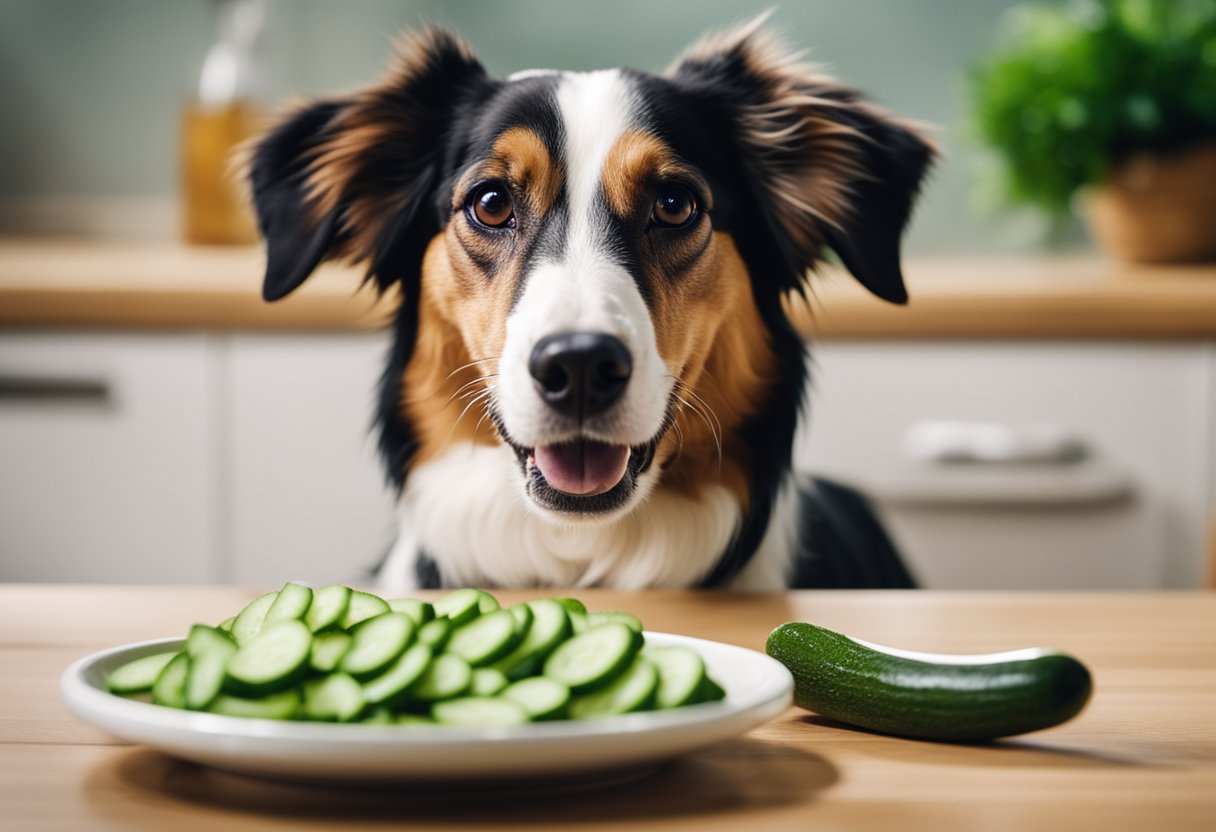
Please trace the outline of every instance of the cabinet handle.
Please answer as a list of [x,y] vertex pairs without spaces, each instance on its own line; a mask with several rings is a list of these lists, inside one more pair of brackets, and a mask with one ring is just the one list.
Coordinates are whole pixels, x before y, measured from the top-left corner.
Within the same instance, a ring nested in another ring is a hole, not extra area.
[[16,375],[0,374],[0,403],[19,402],[63,402],[91,404],[104,404],[110,399],[110,387],[107,380],[87,377]]

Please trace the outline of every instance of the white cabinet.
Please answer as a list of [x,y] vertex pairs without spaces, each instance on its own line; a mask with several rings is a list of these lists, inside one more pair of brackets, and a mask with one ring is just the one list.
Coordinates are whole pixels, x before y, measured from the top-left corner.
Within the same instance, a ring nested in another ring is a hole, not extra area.
[[[932,587],[1082,588],[1183,587],[1199,585],[1213,476],[1211,391],[1216,383],[1208,347],[1194,344],[956,343],[834,343],[815,346],[809,429],[799,438],[797,465],[857,485],[871,495],[922,584]],[[1052,423],[1081,438],[1090,450],[1089,465],[1127,479],[1131,493],[1126,499],[1086,499],[1078,487],[1075,500],[1065,496],[1076,483],[1077,465],[1037,466],[999,465],[968,471],[965,465],[913,465],[901,445],[906,429],[919,421],[939,419],[1002,423],[1017,426]],[[985,478],[984,498],[950,497],[949,480]],[[1036,503],[1025,500],[1027,481],[1058,496]],[[917,490],[938,498],[910,499]]]
[[135,583],[196,583],[221,579],[215,560],[218,529],[212,466],[216,463],[214,355],[204,335],[90,335],[46,333],[0,334],[0,581],[48,580]]
[[228,532],[224,570],[231,582],[267,586],[291,578],[314,583],[367,580],[367,570],[378,562],[395,538],[394,498],[382,472],[372,429],[373,404],[388,342],[379,334],[327,335],[248,335],[231,336],[225,343],[226,391],[222,434],[227,448],[224,497]]

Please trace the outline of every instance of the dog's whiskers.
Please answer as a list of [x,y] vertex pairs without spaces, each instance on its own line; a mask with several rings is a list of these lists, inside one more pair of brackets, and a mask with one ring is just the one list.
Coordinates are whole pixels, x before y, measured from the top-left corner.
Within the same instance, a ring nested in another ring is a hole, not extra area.
[[487,362],[497,361],[501,356],[492,356],[484,358],[475,359],[456,368],[450,372],[438,383],[434,389],[423,395],[403,398],[403,402],[407,404],[413,404],[422,402],[428,400],[441,391],[453,377],[460,373],[477,365]]

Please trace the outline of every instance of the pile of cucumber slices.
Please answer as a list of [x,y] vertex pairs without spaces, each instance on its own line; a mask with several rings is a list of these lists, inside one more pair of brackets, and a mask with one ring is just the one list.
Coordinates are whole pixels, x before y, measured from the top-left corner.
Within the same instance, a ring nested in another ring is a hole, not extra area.
[[290,582],[280,590],[257,597],[238,614],[216,626],[194,625],[182,651],[145,656],[116,668],[107,679],[111,693],[147,699],[159,705],[240,717],[388,724],[509,725],[542,720],[594,718],[652,709],[666,709],[722,699],[725,691],[709,677],[701,657],[684,647],[645,645],[641,621],[625,612],[591,612],[573,598],[543,599],[503,608],[492,594],[476,589],[460,589],[432,603],[415,599],[388,600],[338,584],[316,589]]

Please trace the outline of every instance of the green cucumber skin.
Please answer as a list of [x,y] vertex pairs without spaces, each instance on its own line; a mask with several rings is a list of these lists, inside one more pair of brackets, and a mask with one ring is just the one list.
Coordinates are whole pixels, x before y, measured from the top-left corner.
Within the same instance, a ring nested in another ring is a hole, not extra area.
[[766,653],[789,668],[795,680],[794,703],[831,719],[888,734],[919,739],[967,742],[989,740],[1049,728],[1071,719],[1083,709],[1092,694],[1092,678],[1087,668],[1073,657],[1053,652],[1033,658],[984,664],[942,664],[892,656],[859,644],[841,634],[798,621],[775,628],[766,642]]

